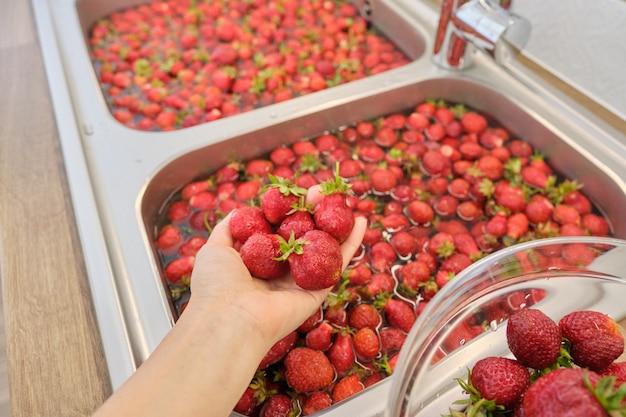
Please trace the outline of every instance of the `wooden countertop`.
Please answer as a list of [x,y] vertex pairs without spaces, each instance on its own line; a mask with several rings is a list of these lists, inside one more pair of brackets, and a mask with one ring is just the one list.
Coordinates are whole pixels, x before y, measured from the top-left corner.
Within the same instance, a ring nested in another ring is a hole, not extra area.
[[13,417],[68,417],[89,416],[110,395],[111,389],[94,312],[73,210],[39,43],[29,0],[0,0],[0,135],[0,271],[5,314],[10,398]]
[[[13,417],[89,416],[111,393],[110,386],[76,225],[49,92],[30,2],[26,0],[0,0],[0,92],[2,96],[0,118],[0,268],[5,313],[11,408]],[[624,127],[624,121],[608,115],[609,122],[618,129]]]

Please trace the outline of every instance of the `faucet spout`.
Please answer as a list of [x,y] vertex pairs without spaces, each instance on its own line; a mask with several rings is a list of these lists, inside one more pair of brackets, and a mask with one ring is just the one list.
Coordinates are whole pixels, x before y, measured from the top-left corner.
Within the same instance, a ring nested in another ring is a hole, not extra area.
[[491,55],[498,63],[505,64],[515,57],[525,45],[530,37],[531,27],[529,21],[507,10],[491,0],[443,0],[433,53],[433,59],[436,64],[444,68],[461,70],[472,65],[472,52],[474,47]]

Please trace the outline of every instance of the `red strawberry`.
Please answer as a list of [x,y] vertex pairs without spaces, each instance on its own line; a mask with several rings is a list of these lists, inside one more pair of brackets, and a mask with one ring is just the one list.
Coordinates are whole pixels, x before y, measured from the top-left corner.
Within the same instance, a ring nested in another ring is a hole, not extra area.
[[293,331],[286,336],[275,343],[266,354],[257,368],[263,369],[270,365],[279,361],[294,347],[298,337],[297,331]]
[[277,394],[273,395],[267,399],[260,410],[259,417],[288,417],[297,416],[294,403],[292,399],[288,396],[283,394]]
[[527,216],[529,221],[534,224],[544,223],[548,221],[552,218],[554,207],[552,203],[549,198],[542,194],[537,194],[531,197],[525,209],[525,212]]
[[512,314],[508,319],[506,331],[507,341],[509,348],[518,361],[525,366],[538,369],[547,368],[555,363],[560,353],[561,339],[561,333],[558,326],[553,320],[540,310],[529,308],[523,308]]
[[470,381],[471,385],[479,394],[481,398],[492,401],[497,405],[503,406],[507,408],[518,402],[530,384],[530,375],[528,369],[517,361],[509,358],[491,356],[479,360],[472,368],[470,376]]
[[399,271],[400,278],[405,287],[415,291],[417,291],[422,283],[429,281],[431,277],[431,271],[427,264],[422,261],[414,260],[402,265]]
[[427,225],[431,223],[434,218],[434,212],[432,208],[428,203],[418,200],[414,200],[409,203],[406,207],[406,214],[414,223],[419,224]]
[[525,213],[520,212],[512,215],[507,219],[507,231],[506,235],[512,239],[517,240],[526,234],[529,230],[529,222],[527,217]]
[[166,225],[161,229],[157,238],[157,244],[160,250],[165,251],[173,250],[175,248],[183,242],[183,236],[179,228],[173,225]]
[[235,406],[233,410],[236,412],[246,416],[252,415],[253,411],[254,411],[258,404],[257,399],[255,395],[256,391],[255,388],[247,387]]
[[283,260],[279,260],[282,256],[281,247],[281,243],[285,241],[279,235],[264,233],[253,233],[242,245],[240,249],[241,258],[247,268],[254,277],[265,279],[274,279],[284,276],[289,270],[289,264]]
[[370,173],[370,183],[372,184],[372,188],[374,192],[382,194],[388,193],[396,186],[398,182],[398,178],[391,171],[384,167],[379,167]]
[[306,196],[306,189],[298,187],[289,179],[278,177],[268,174],[270,181],[268,185],[264,187],[264,192],[261,198],[261,207],[266,218],[270,223],[275,225],[281,223],[299,202],[300,198]]
[[[581,191],[575,189],[570,191],[564,195],[562,201],[563,203],[573,207],[582,215],[592,212],[592,205],[588,198],[584,195],[583,195]],[[574,182],[569,181],[569,182],[564,183],[574,187],[580,186]]]
[[307,232],[316,228],[312,215],[305,209],[299,209],[286,217],[280,224],[276,232],[286,240],[288,240],[293,232],[295,238],[299,239]]
[[360,328],[354,335],[353,338],[354,349],[359,359],[366,361],[372,360],[380,354],[380,341],[377,332],[373,329],[369,327]]
[[454,253],[450,256],[441,262],[441,270],[447,272],[452,272],[453,274],[457,274],[472,264],[472,261],[468,255],[461,253]]
[[307,333],[305,337],[305,343],[307,347],[317,350],[321,351],[325,351],[331,346],[333,332],[333,328],[328,321],[322,321],[318,326]]
[[287,355],[284,362],[285,368],[285,375],[286,381],[292,389],[300,393],[310,392],[323,389],[329,386],[335,377],[335,373],[331,364],[327,356],[322,352],[305,347],[298,347],[291,350]]
[[544,190],[555,180],[552,178],[541,169],[536,166],[529,165],[523,167],[521,171],[522,181],[526,184],[530,186],[539,188]]
[[314,414],[327,408],[331,406],[333,401],[329,394],[325,391],[315,391],[306,397],[303,402],[302,409],[302,414],[305,416]]
[[411,329],[416,320],[416,314],[412,307],[407,302],[393,298],[388,298],[384,303],[383,310],[387,321],[390,325],[400,329],[406,333],[408,333]]
[[559,204],[555,206],[553,213],[553,217],[555,221],[561,224],[572,224],[579,225],[581,221],[581,217],[579,212],[573,207],[565,204]]
[[197,253],[206,242],[207,238],[199,236],[192,236],[180,246],[177,253],[181,256],[195,256]]
[[452,235],[448,233],[444,232],[438,232],[432,236],[429,242],[428,247],[428,251],[433,255],[442,258],[448,257],[454,253],[455,249],[454,239]]
[[188,286],[189,284],[195,261],[195,257],[191,256],[186,256],[172,260],[165,268],[165,277],[169,283],[177,286],[182,285]]
[[605,368],[618,358],[624,351],[624,339],[615,321],[607,315],[599,312],[588,310],[583,310],[570,313],[561,318],[558,324],[563,337],[567,339],[571,345],[570,353],[575,364],[595,371],[599,371]]
[[596,373],[582,368],[560,368],[549,372],[535,381],[524,393],[522,405],[522,416],[527,417],[554,417],[558,416],[585,417],[607,417],[607,412],[598,401],[593,392],[588,388],[586,380],[592,385],[596,386],[600,378]]
[[390,273],[386,272],[379,272],[373,274],[370,280],[366,285],[366,287],[363,292],[365,296],[369,298],[373,298],[381,294],[390,293],[394,291],[396,285],[396,281]]
[[316,205],[314,213],[314,220],[317,228],[330,234],[341,243],[345,240],[350,233],[354,225],[354,215],[351,208],[346,204],[346,196],[350,186],[340,177],[337,174],[334,179],[328,181],[321,184],[321,192],[325,197]]
[[244,243],[255,232],[273,234],[273,228],[270,223],[266,220],[262,210],[260,207],[244,206],[234,211],[231,216],[229,223],[230,231],[234,239],[242,243]]
[[607,220],[603,217],[599,215],[592,213],[587,213],[582,215],[581,222],[581,226],[588,231],[589,234],[593,236],[608,236],[610,231],[610,226]]
[[472,235],[468,233],[460,233],[453,236],[453,240],[456,251],[462,254],[469,256],[471,260],[475,260],[480,257],[480,251],[476,242],[476,241]]
[[336,403],[350,397],[364,389],[364,386],[357,374],[351,374],[340,379],[335,385],[332,390],[332,394],[333,402]]
[[590,265],[593,260],[599,255],[596,251],[587,245],[580,243],[572,243],[564,246],[561,251],[562,260],[567,264],[579,267],[584,267]]
[[327,352],[328,358],[336,372],[340,375],[344,375],[355,363],[356,357],[351,335],[347,332],[343,331],[336,334],[334,342]]
[[616,386],[620,386],[626,383],[626,362],[617,362],[617,361],[610,364],[610,365],[598,372],[600,376],[612,376],[616,378],[615,383]]
[[488,125],[487,121],[484,116],[478,113],[469,111],[464,114],[461,118],[461,123],[466,132],[480,134],[486,129]]
[[381,272],[388,271],[397,258],[397,254],[394,248],[389,242],[385,241],[378,241],[372,245],[370,249],[370,254],[371,266],[374,271]]
[[387,327],[379,330],[379,335],[381,342],[381,352],[389,354],[390,353],[399,351],[403,345],[406,339],[407,334],[397,328],[393,327]]
[[348,309],[348,322],[351,328],[358,329],[364,328],[366,327],[374,329],[381,323],[381,317],[379,312],[371,303],[360,303]]
[[331,287],[337,284],[341,275],[343,262],[340,245],[336,239],[326,232],[319,230],[313,230],[306,232],[300,239],[292,239],[288,242],[283,242],[283,257],[288,260],[291,273],[297,285],[304,289],[311,290],[317,290]]

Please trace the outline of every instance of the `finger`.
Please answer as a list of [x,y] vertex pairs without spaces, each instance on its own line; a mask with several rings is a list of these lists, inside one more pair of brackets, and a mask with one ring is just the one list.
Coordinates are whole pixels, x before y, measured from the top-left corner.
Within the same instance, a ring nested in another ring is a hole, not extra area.
[[342,243],[341,248],[343,260],[343,269],[345,269],[354,255],[360,247],[367,227],[367,219],[362,216],[355,216],[355,223],[351,232],[347,239]]
[[323,199],[323,196],[320,191],[321,191],[321,185],[320,187],[319,183],[308,188],[306,198],[306,204],[314,205],[316,204]]

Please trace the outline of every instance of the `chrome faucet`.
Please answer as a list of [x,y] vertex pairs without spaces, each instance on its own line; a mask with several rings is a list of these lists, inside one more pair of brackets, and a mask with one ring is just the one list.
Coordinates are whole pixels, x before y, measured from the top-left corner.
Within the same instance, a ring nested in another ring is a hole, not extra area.
[[433,52],[433,59],[436,65],[446,68],[459,70],[469,67],[473,62],[472,57],[473,49],[477,48],[489,54],[499,63],[506,64],[524,47],[530,36],[531,28],[529,21],[511,12],[492,0],[442,0],[440,16]]

